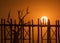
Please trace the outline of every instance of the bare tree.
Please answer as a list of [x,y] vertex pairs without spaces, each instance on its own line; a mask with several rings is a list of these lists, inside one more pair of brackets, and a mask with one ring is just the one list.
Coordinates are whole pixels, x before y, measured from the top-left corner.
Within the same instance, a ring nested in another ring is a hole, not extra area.
[[[24,37],[23,35],[23,32],[24,31],[22,26],[18,26],[18,27],[16,26],[18,28],[18,31],[15,30],[11,30],[14,31],[14,39],[13,39],[13,43],[19,43],[19,40],[18,40],[19,38],[18,37],[20,33],[21,42]],[[28,11],[28,6],[24,15],[24,11],[23,10],[22,11],[20,10],[18,12],[19,25],[27,24],[30,23],[30,21],[27,22],[27,23],[24,23],[24,19],[29,14],[29,11]],[[8,14],[7,22],[10,24],[10,10]],[[28,34],[27,32],[25,31]],[[21,43],[22,43],[22,42]]]

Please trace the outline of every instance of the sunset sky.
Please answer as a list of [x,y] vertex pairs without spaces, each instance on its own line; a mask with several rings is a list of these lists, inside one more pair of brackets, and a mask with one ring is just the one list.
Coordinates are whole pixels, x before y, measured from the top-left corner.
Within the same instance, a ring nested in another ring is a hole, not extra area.
[[37,20],[37,18],[41,18],[43,16],[47,16],[51,21],[52,22],[56,20],[56,19],[60,19],[60,1],[58,0],[0,0],[0,18],[7,18],[9,11],[10,9],[11,11],[11,16],[13,19],[17,19],[18,15],[17,17],[18,13],[16,12],[21,9],[26,10],[27,7],[29,7],[29,11],[31,13],[24,18],[27,20],[32,20],[30,19]]
[[[54,24],[56,20],[58,20],[59,19],[60,21],[60,0],[0,0],[0,18],[5,18],[5,20],[8,16],[9,10],[10,12],[11,17],[10,18],[18,20],[18,11],[20,10],[24,10],[24,13],[28,6],[29,10],[29,14],[25,17],[25,22],[30,21],[33,19],[34,22],[33,23],[35,22],[36,24],[39,17],[40,20],[42,16],[46,16],[49,20],[50,18],[51,23]],[[35,36],[34,34],[35,38],[37,35],[37,29],[34,30],[35,34],[34,32]],[[36,41],[38,39],[33,39]],[[44,29],[43,32],[45,31]],[[36,27],[35,26],[35,28],[36,28]],[[44,26],[44,28],[45,28],[45,27]]]

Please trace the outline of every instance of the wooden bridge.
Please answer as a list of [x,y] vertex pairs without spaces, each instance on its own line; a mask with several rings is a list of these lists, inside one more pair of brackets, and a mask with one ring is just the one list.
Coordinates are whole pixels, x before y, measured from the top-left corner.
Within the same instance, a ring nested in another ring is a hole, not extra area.
[[[59,27],[60,29],[59,20],[56,20],[56,23],[53,25],[50,24],[50,20],[48,20],[47,24],[41,23],[41,22],[38,18],[38,24],[34,24],[33,20],[27,24],[24,24],[24,21],[22,19],[18,24],[15,19],[14,23],[12,19],[11,18],[9,23],[4,19],[0,19],[0,34],[1,32],[0,37],[0,43],[54,43],[52,42],[56,43],[60,43],[60,32],[58,31],[60,31]],[[36,28],[34,27],[38,27],[37,28],[36,32],[35,31]],[[35,36],[36,34],[34,33],[38,32],[37,33],[37,36]],[[45,29],[45,30],[44,31],[44,29]],[[36,37],[38,38],[35,38]]]

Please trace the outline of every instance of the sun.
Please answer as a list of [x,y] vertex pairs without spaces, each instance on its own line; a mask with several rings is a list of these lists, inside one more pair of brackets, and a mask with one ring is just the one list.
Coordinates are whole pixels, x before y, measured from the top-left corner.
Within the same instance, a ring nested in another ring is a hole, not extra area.
[[46,16],[42,16],[40,20],[41,20],[41,23],[46,24],[48,22],[48,18]]

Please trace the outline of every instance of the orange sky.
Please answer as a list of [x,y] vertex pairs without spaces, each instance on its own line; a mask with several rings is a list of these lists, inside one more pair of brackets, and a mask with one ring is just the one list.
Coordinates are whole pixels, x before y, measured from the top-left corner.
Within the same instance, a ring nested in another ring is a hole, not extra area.
[[14,17],[12,18],[17,19],[17,11],[21,9],[26,9],[27,7],[28,6],[29,6],[29,10],[30,14],[26,16],[28,17],[24,18],[27,20],[25,21],[30,20],[32,19],[37,20],[37,18],[41,18],[43,16],[47,16],[51,21],[51,22],[55,21],[55,20],[60,18],[60,1],[58,0],[47,0],[49,1],[45,0],[12,0],[14,1],[10,0],[0,0],[0,18],[7,18],[9,10],[11,9],[11,17]]
[[[59,19],[60,21],[60,1],[58,0],[47,0],[49,1],[45,0],[12,0],[14,1],[10,0],[0,0],[0,18],[7,18],[10,8],[11,10],[11,16],[13,19],[17,19],[17,15],[18,15],[17,11],[21,9],[22,9],[26,10],[27,6],[29,6],[29,10],[30,14],[25,17],[25,21],[31,21],[33,19],[35,23],[37,20],[37,19],[43,17],[41,16],[46,16],[50,19],[51,23],[54,23],[56,19]],[[36,32],[38,30],[34,31]],[[36,34],[38,33],[36,33],[34,33]]]

